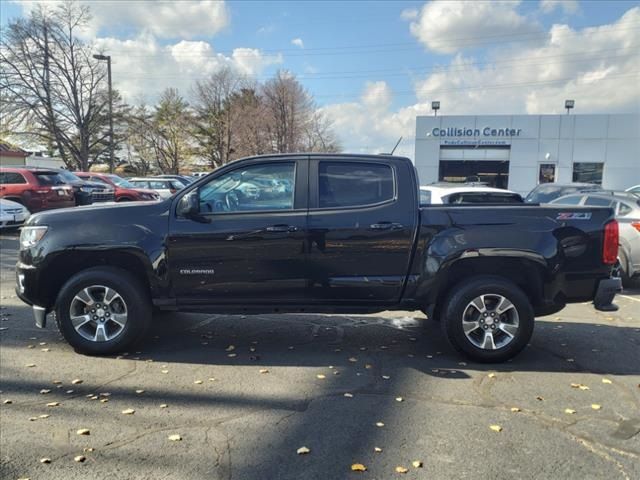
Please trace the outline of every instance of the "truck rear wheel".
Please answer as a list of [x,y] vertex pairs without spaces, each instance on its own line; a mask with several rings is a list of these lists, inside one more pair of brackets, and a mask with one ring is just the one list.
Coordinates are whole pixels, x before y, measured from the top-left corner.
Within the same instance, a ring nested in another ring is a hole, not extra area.
[[441,324],[444,334],[454,348],[472,360],[483,363],[502,362],[513,357],[525,348],[533,333],[534,319],[533,309],[525,293],[513,283],[498,276],[476,276],[455,286],[455,292],[448,297],[442,311]]
[[80,353],[95,355],[113,354],[126,349],[142,337],[146,331],[151,320],[152,312],[150,299],[140,282],[124,270],[111,267],[96,267],[82,271],[75,275],[62,287],[56,302],[56,320],[61,333],[70,345]]

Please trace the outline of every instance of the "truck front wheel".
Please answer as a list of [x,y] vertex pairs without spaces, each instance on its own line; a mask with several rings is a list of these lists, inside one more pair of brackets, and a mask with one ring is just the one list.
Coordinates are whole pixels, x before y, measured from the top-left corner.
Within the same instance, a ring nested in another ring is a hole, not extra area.
[[514,357],[527,345],[533,332],[534,318],[533,308],[524,292],[512,282],[497,276],[476,276],[455,286],[455,291],[447,299],[442,310],[441,323],[445,335],[454,348],[473,360],[482,363],[502,362]]
[[59,293],[56,304],[56,320],[61,333],[70,345],[78,352],[91,355],[102,355],[116,353],[126,349],[143,336],[151,320],[152,313],[150,297],[138,280],[122,269],[110,267],[95,267],[80,272],[67,281]]

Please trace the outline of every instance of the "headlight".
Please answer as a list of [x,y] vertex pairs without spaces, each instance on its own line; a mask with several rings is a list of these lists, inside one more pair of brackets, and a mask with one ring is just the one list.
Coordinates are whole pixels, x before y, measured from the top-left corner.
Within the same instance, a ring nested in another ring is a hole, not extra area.
[[90,187],[82,187],[79,189],[83,192],[88,193],[90,193],[94,190]]
[[48,227],[44,226],[30,226],[26,227],[23,227],[20,234],[20,249],[25,250],[34,246],[42,239],[47,231]]

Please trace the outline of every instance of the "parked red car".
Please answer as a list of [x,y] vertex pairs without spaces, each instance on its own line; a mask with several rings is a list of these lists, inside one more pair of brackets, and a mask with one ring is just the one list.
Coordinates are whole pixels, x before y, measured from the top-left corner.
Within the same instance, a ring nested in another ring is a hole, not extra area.
[[154,190],[144,189],[137,188],[126,180],[114,174],[108,174],[88,172],[75,172],[76,175],[86,180],[107,184],[115,188],[115,199],[117,202],[128,201],[144,201],[159,200],[159,195]]
[[24,166],[26,167],[0,167],[0,197],[22,204],[32,213],[44,210],[59,208],[72,207],[76,205],[73,188],[67,184],[57,171],[44,168]]

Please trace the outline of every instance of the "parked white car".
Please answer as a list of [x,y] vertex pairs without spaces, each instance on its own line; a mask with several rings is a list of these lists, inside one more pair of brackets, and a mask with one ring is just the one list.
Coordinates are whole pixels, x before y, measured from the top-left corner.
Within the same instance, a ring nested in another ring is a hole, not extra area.
[[30,216],[28,209],[19,203],[4,199],[0,199],[0,229],[11,228],[17,227],[23,224]]
[[142,188],[156,191],[163,200],[170,197],[179,190],[185,187],[183,184],[177,180],[164,178],[132,178],[127,180],[137,188]]
[[441,204],[490,203],[509,204],[514,203],[519,204],[524,202],[522,196],[516,192],[503,189],[488,187],[482,185],[464,184],[433,184],[435,185],[420,186],[420,205]]

